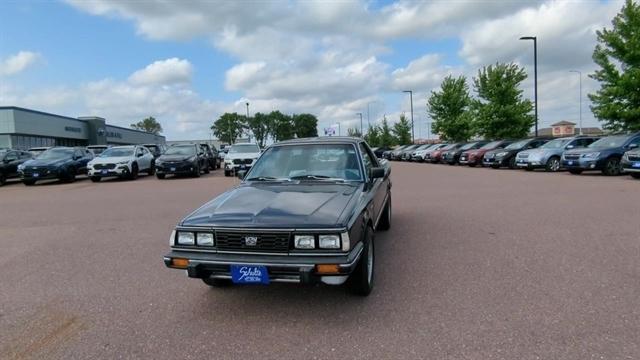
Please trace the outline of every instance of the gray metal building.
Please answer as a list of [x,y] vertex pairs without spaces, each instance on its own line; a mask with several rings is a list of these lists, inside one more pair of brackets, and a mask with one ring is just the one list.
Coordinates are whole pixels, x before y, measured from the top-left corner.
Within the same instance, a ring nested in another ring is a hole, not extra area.
[[83,117],[75,118],[17,107],[0,107],[0,148],[4,147],[25,150],[33,147],[50,146],[68,146],[141,144],[145,143],[164,144],[166,141],[164,136],[112,125],[107,125],[104,118],[96,117]]

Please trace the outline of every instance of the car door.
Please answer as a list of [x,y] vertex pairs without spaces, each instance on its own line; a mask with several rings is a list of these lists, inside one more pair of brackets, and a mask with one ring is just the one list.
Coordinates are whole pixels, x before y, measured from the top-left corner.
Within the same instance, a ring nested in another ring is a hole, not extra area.
[[144,154],[143,156],[146,160],[146,165],[145,165],[147,169],[150,169],[152,165],[154,158],[153,154],[147,149],[148,148],[143,147],[142,148]]
[[20,157],[18,152],[16,151],[12,151],[8,153],[7,153],[4,159],[5,165],[5,175],[8,179],[12,177],[17,176],[17,168],[20,163]]
[[359,142],[359,149],[361,154],[365,172],[365,180],[370,184],[369,188],[369,192],[371,200],[372,208],[369,209],[374,221],[374,225],[377,222],[383,208],[386,195],[386,185],[389,177],[372,179],[370,177],[371,169],[379,166],[376,158],[364,142]]

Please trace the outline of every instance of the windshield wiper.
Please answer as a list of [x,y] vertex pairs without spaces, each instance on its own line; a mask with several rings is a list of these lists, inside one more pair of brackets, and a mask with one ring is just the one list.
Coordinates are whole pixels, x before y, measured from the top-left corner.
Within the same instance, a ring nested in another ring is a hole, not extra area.
[[285,178],[279,178],[268,176],[256,176],[258,177],[253,177],[245,180],[249,181],[289,181],[289,179]]
[[308,175],[304,175],[294,176],[290,177],[291,180],[319,180],[338,181],[344,181],[344,179],[338,178],[332,178],[328,176],[322,175],[318,175],[306,174]]

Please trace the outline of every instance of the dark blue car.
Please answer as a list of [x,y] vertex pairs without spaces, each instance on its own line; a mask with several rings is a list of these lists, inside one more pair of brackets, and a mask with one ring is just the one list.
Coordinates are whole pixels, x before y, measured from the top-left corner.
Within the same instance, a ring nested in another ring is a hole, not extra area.
[[621,159],[625,152],[638,148],[640,145],[640,132],[631,134],[608,136],[594,142],[586,148],[564,151],[562,158],[562,165],[572,174],[580,174],[584,171],[600,171],[605,175],[612,176],[621,174],[622,170]]
[[35,159],[24,162],[22,169],[22,180],[25,185],[34,185],[36,181],[50,179],[59,179],[68,182],[73,182],[78,174],[87,174],[87,163],[93,158],[93,154],[85,148],[81,147],[71,148],[73,147],[53,147],[38,155]]

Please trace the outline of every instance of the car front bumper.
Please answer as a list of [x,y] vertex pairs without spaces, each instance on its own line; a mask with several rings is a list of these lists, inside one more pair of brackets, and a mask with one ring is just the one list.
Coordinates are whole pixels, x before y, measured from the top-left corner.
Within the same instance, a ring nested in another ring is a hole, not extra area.
[[640,161],[630,160],[623,159],[621,163],[622,167],[622,171],[626,173],[640,173]]
[[[197,252],[173,248],[171,252],[164,256],[164,262],[167,267],[186,270],[188,276],[192,278],[208,278],[231,279],[230,265],[258,265],[267,267],[270,282],[280,282],[312,284],[321,282],[332,285],[339,285],[345,282],[357,265],[362,253],[363,247],[361,241],[348,253],[325,256],[315,255],[265,255],[247,253]],[[330,265],[337,265],[338,273],[318,273],[315,265]],[[188,259],[188,264],[186,268],[173,266],[172,259]]]
[[168,163],[156,164],[156,170],[155,168],[157,174],[189,174],[194,172],[196,167],[195,163],[188,162],[186,163]]
[[570,169],[587,170],[600,170],[604,168],[605,159],[590,159],[580,158],[576,160],[572,160],[562,159],[562,166],[567,169],[572,170]]
[[35,170],[23,170],[20,174],[20,178],[23,180],[45,180],[56,179],[60,178],[62,172],[60,168],[48,168],[46,169],[43,168]]
[[230,171],[247,170],[251,169],[251,166],[253,165],[243,164],[235,164],[225,163],[224,169],[226,170],[224,171]]
[[119,177],[128,175],[130,172],[128,165],[124,164],[118,165],[112,169],[96,169],[92,167],[88,167],[88,175],[91,177],[112,177],[116,176]]

